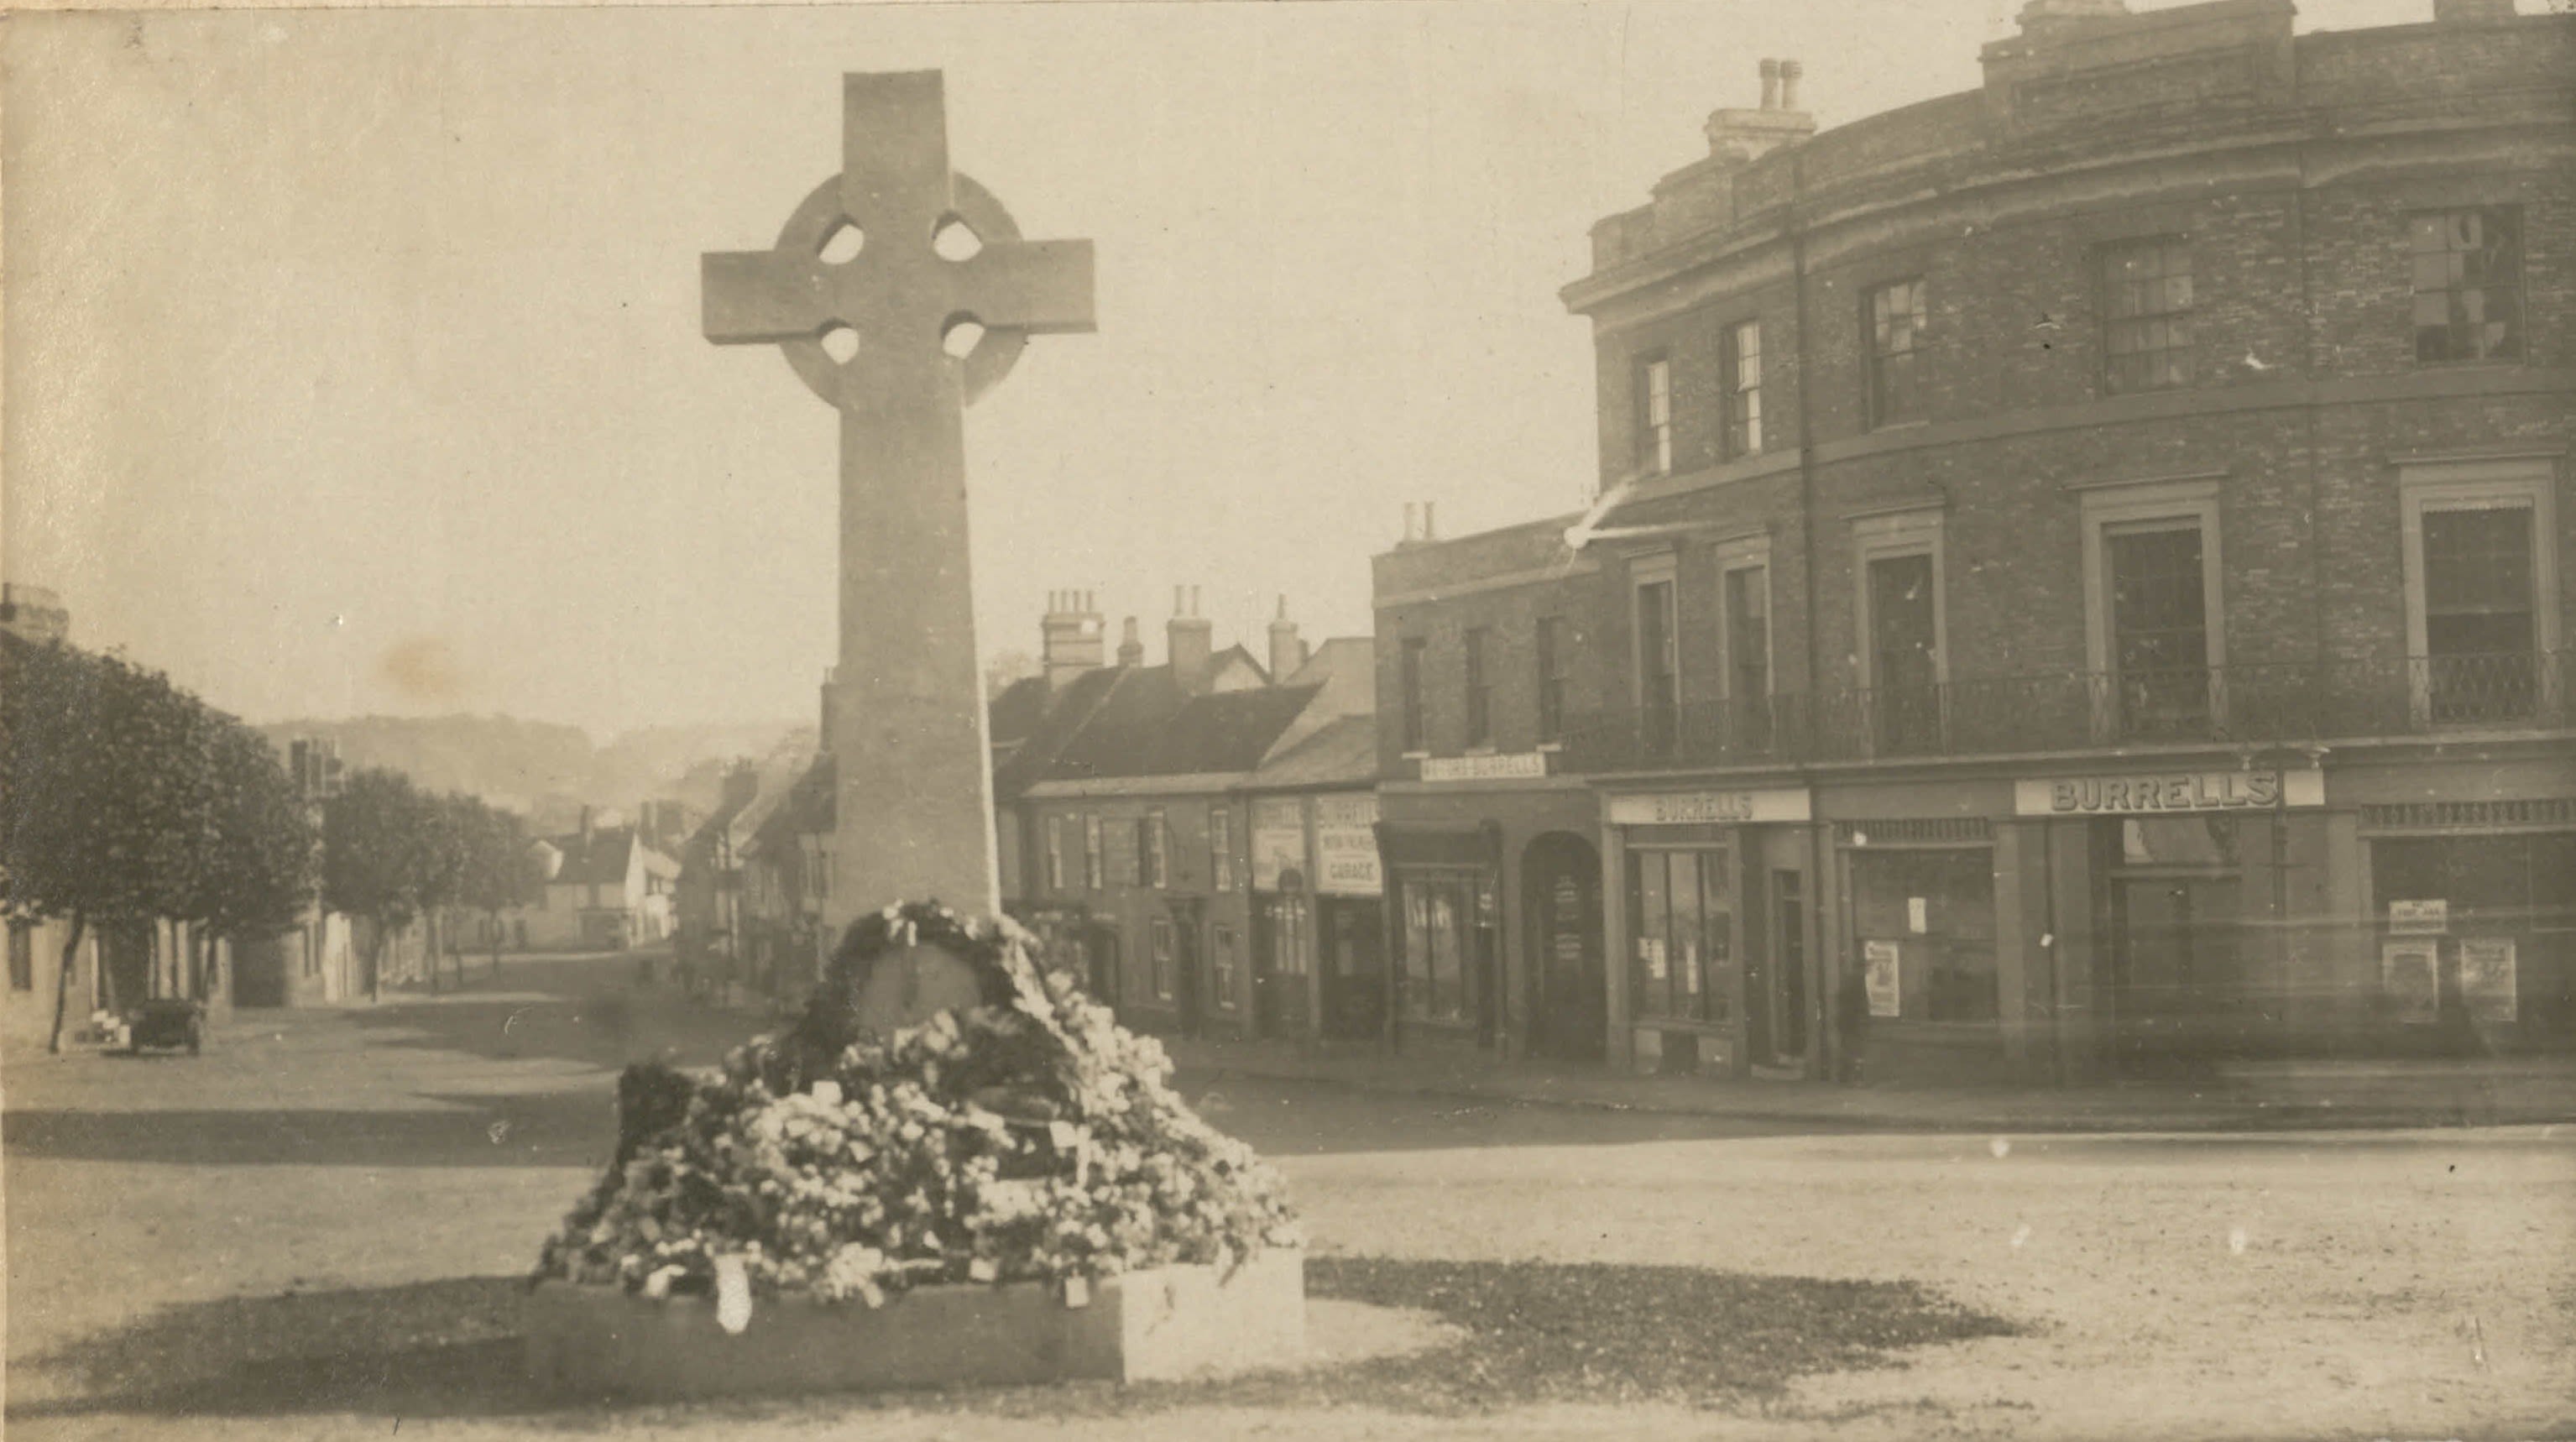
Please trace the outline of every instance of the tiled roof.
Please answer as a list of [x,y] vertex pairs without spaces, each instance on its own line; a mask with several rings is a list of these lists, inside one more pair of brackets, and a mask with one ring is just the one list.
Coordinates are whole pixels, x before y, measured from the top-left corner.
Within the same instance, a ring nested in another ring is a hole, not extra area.
[[1367,785],[1376,781],[1378,765],[1376,721],[1370,714],[1339,717],[1257,769],[1250,783],[1255,787],[1300,787],[1338,784]]
[[551,880],[552,884],[624,884],[629,871],[631,850],[636,843],[633,827],[598,828],[586,837],[579,832],[548,838],[548,843],[563,856],[562,866]]

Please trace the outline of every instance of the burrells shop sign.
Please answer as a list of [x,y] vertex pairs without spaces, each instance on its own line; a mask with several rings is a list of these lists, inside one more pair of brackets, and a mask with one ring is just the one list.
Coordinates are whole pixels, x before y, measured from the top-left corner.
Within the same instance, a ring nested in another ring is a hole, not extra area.
[[2127,773],[2067,778],[2025,779],[2016,781],[2016,813],[2023,816],[2128,815],[2318,807],[2324,804],[2323,773],[2315,769]]

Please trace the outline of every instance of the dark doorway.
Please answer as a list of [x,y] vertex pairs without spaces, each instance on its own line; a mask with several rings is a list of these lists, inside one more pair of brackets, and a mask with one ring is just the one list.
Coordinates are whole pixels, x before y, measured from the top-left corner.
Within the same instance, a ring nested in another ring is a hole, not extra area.
[[1569,833],[1551,833],[1533,840],[1523,853],[1522,882],[1532,999],[1528,1044],[1532,1054],[1565,1060],[1599,1062],[1606,1052],[1606,1001],[1599,855],[1590,843]]
[[1289,1037],[1305,1035],[1309,1028],[1309,984],[1315,951],[1314,900],[1306,894],[1303,873],[1291,867],[1281,872],[1278,894],[1255,894],[1254,966],[1254,1016],[1257,1036]]
[[1386,1020],[1384,1007],[1386,986],[1382,903],[1378,898],[1316,897],[1319,938],[1323,946],[1324,1035],[1333,1040],[1375,1040],[1383,1035]]
[[1784,1066],[1802,1063],[1807,1051],[1807,955],[1803,874],[1796,869],[1776,868],[1770,872],[1768,929],[1769,963],[1763,994],[1756,1003],[1763,1010],[1771,1061]]

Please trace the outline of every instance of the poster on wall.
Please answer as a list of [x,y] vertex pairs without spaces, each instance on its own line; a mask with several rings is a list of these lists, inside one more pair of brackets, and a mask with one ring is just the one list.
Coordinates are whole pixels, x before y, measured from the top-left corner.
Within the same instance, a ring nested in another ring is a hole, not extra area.
[[1864,941],[1865,985],[1870,1015],[1874,1018],[1897,1018],[1901,1011],[1901,948],[1896,941]]
[[2471,938],[2460,941],[2460,981],[2463,1000],[2473,1021],[2511,1024],[2518,1019],[2515,939],[2509,938]]
[[1253,804],[1252,852],[1253,884],[1258,891],[1280,891],[1282,872],[1295,871],[1304,879],[1308,869],[1305,847],[1304,819],[1300,802],[1293,798],[1261,798]]
[[2391,938],[2382,940],[2383,994],[2390,999],[2397,1020],[2408,1023],[2429,1023],[2438,1020],[2440,995],[2438,942],[2432,938]]
[[1352,896],[1380,896],[1382,884],[1375,828],[1378,818],[1377,798],[1373,794],[1317,796],[1314,802],[1316,859],[1318,871],[1314,888],[1325,893]]

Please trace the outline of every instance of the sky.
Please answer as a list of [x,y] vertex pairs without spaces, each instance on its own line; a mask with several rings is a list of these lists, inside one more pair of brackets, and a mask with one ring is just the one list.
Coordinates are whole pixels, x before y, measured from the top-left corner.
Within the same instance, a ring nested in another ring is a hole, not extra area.
[[[982,651],[1033,650],[1049,592],[1091,590],[1110,621],[1136,614],[1157,661],[1174,585],[1197,586],[1218,638],[1262,648],[1279,597],[1311,640],[1369,630],[1369,558],[1399,539],[1405,503],[1432,503],[1447,536],[1574,509],[1596,474],[1590,331],[1556,294],[1588,269],[1588,227],[1703,153],[1708,110],[1757,104],[1760,57],[1802,59],[1805,105],[1825,127],[1978,83],[1978,46],[2008,33],[2020,0],[1423,0],[909,5],[774,8],[323,10],[13,15],[1,35],[0,577],[60,593],[80,644],[122,650],[249,719],[496,711],[613,733],[640,725],[809,719],[835,644],[836,421],[770,348],[713,347],[700,334],[699,254],[767,248],[800,198],[838,168],[841,71],[944,69],[952,161],[997,194],[1027,236],[1096,242],[1098,334],[1042,337],[966,419],[977,621]],[[2302,29],[2429,19],[2430,0],[2308,0]]]

